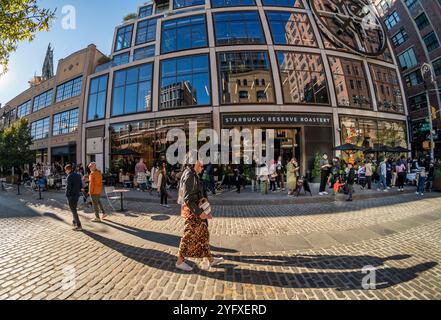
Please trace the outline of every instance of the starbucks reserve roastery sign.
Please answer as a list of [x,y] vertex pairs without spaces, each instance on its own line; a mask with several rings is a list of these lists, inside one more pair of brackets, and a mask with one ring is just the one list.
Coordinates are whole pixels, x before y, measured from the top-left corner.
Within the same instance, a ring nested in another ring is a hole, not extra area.
[[226,114],[222,115],[222,120],[223,126],[248,125],[299,125],[322,126],[332,126],[332,115],[294,114],[282,114],[278,113],[276,114],[261,114],[257,115],[243,114]]

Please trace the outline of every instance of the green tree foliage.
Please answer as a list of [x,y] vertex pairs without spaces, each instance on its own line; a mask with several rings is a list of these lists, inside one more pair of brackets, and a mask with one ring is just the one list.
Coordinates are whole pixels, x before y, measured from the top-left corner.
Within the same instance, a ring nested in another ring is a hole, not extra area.
[[318,152],[317,152],[314,159],[314,163],[313,167],[312,176],[313,178],[317,178],[321,176],[321,171],[320,160],[322,159],[322,155]]
[[41,8],[37,5],[38,0],[0,0],[0,75],[5,72],[6,72],[9,60],[10,53],[16,51],[19,41],[32,41],[34,38],[36,33],[40,31],[47,31],[49,28],[51,20],[55,17],[55,12],[48,9]]
[[21,167],[24,165],[33,161],[34,155],[30,148],[32,144],[31,131],[27,119],[22,118],[6,129],[0,134],[0,165],[5,168],[16,167]]

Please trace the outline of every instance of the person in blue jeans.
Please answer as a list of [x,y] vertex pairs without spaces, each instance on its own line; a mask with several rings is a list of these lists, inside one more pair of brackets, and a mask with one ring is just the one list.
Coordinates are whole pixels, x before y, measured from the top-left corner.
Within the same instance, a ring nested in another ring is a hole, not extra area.
[[383,161],[380,163],[379,178],[378,189],[376,190],[380,191],[382,190],[385,192],[389,191],[386,183],[387,171],[387,162],[388,160],[386,156]]
[[419,173],[418,187],[417,188],[416,194],[419,195],[423,196],[424,194],[427,177],[426,161],[422,159],[419,160],[417,164],[417,169]]

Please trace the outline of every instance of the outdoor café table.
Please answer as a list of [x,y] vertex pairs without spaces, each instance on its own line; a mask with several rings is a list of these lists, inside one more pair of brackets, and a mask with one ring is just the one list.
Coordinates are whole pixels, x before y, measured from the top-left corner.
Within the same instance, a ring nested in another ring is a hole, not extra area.
[[129,192],[129,190],[127,189],[114,189],[115,194],[116,193],[120,193],[121,209],[120,208],[119,212],[124,212],[125,210],[123,204],[123,194],[127,192]]

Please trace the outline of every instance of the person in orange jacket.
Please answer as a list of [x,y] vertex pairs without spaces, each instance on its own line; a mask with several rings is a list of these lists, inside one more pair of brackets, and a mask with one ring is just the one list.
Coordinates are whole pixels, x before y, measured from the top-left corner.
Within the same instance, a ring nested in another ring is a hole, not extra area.
[[88,165],[91,172],[89,176],[89,193],[91,197],[95,213],[95,218],[91,222],[101,222],[100,213],[100,209],[103,215],[101,219],[105,219],[107,216],[104,211],[103,206],[101,202],[101,196],[103,185],[101,172],[97,168],[95,162],[92,162]]

